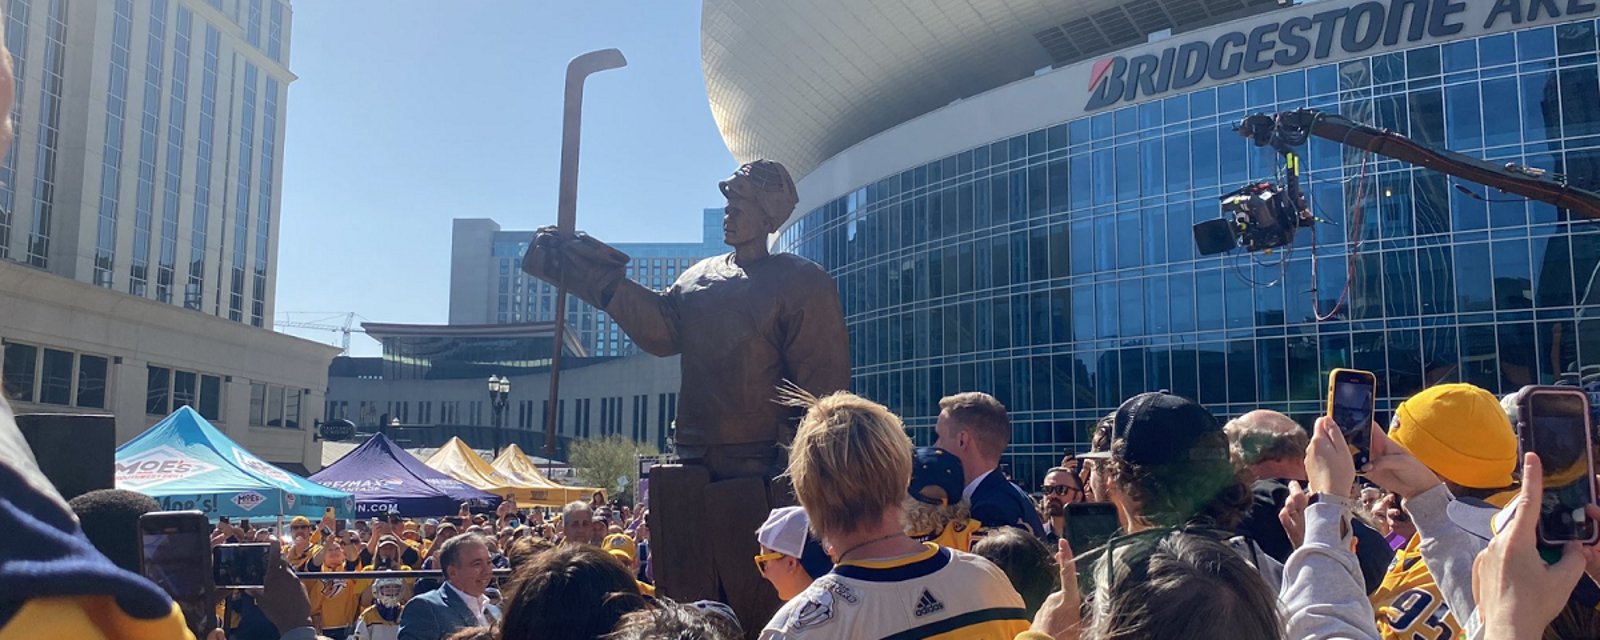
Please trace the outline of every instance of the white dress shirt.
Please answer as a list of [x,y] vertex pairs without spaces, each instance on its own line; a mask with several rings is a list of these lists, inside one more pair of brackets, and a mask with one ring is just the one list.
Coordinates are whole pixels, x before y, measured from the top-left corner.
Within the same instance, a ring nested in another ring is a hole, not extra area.
[[994,472],[994,468],[980,475],[976,478],[964,488],[962,498],[970,502],[971,499],[976,489],[990,474]]
[[486,595],[472,596],[465,593],[446,581],[445,586],[453,590],[467,605],[474,615],[479,625],[486,626],[491,623],[486,616],[486,612],[489,605],[489,599]]

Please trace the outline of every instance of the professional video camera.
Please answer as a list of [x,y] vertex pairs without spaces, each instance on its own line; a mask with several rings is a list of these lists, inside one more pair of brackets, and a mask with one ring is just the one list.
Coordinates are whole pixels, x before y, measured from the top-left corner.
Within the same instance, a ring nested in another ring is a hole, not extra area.
[[1300,187],[1298,158],[1292,148],[1304,144],[1307,124],[1289,117],[1293,113],[1275,118],[1265,115],[1250,116],[1234,128],[1243,136],[1252,139],[1259,146],[1271,146],[1286,157],[1284,185],[1280,187],[1269,182],[1253,183],[1221,197],[1223,218],[1194,225],[1193,231],[1197,247],[1202,255],[1222,254],[1242,246],[1248,253],[1267,251],[1292,244],[1298,228],[1312,226],[1315,221]]

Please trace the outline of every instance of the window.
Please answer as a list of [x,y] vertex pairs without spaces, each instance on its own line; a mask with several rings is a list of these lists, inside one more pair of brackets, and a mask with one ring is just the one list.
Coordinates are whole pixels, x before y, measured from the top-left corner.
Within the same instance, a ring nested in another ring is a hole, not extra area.
[[173,371],[172,407],[175,411],[179,407],[195,405],[197,390],[197,376],[194,372],[182,371]]
[[108,361],[103,357],[88,355],[82,355],[79,359],[78,382],[76,401],[76,406],[88,408],[105,408]]
[[[267,426],[279,427],[284,426],[284,401],[285,391],[283,387],[273,385],[268,387],[267,402]],[[402,423],[407,422],[402,408],[400,418]]]
[[34,390],[37,374],[37,357],[38,349],[34,346],[9,342],[4,345],[3,381],[5,393],[11,398],[20,402],[32,402],[34,398]]
[[43,366],[39,402],[43,404],[62,405],[71,406],[74,354],[70,352],[46,348],[43,352]]
[[169,413],[171,390],[171,369],[150,365],[147,369],[147,390],[146,413],[150,415],[165,415]]
[[300,428],[302,397],[302,390],[285,390],[285,401],[282,426],[292,429],[296,429]]
[[251,386],[250,415],[249,422],[252,426],[266,426],[266,415],[265,411],[267,399],[267,385],[259,383],[253,383]]
[[202,416],[208,420],[216,421],[221,419],[220,409],[221,405],[221,386],[222,380],[218,376],[204,375],[200,378],[200,389],[198,409]]

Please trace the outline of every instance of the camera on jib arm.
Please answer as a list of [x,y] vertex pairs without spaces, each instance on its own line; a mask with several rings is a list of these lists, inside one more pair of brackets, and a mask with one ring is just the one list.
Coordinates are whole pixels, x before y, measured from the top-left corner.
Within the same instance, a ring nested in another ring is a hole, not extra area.
[[1292,152],[1292,147],[1304,143],[1303,129],[1297,139],[1292,127],[1286,127],[1269,116],[1257,115],[1244,120],[1236,129],[1240,134],[1256,141],[1259,146],[1272,146],[1286,157],[1283,187],[1267,182],[1253,183],[1221,197],[1222,218],[1194,225],[1193,231],[1197,247],[1202,255],[1217,255],[1241,247],[1251,253],[1268,251],[1292,244],[1298,228],[1313,226],[1315,219],[1300,188],[1298,156]]

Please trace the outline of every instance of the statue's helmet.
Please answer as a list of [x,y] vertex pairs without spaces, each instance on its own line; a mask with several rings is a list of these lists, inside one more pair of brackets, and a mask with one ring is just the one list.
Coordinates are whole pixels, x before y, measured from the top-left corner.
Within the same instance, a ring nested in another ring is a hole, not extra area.
[[725,197],[741,197],[755,201],[761,208],[765,217],[779,224],[788,219],[798,202],[798,195],[794,182],[786,168],[778,162],[762,159],[742,165],[734,174],[719,183],[720,190]]

